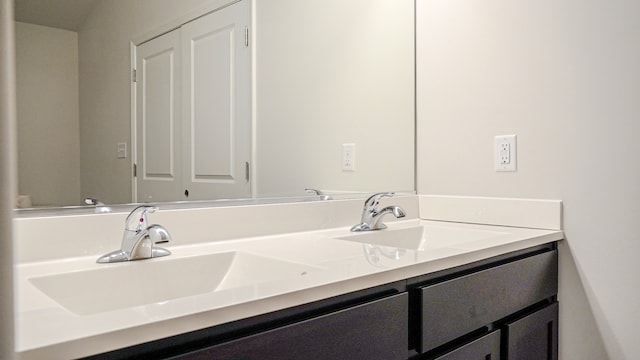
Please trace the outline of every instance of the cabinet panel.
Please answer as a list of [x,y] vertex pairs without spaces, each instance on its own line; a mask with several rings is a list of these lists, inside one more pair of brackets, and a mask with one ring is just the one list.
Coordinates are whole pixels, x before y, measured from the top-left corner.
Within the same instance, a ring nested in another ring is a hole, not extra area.
[[420,352],[425,352],[445,343],[507,316],[547,298],[554,296],[557,292],[557,250],[540,254],[425,287],[420,289],[421,321],[421,332],[418,347]]
[[242,359],[279,360],[330,359],[334,360],[371,359],[390,360],[407,358],[408,338],[407,320],[408,314],[408,296],[406,292],[386,298],[271,330],[180,356],[175,359]]
[[500,360],[500,330],[497,330],[478,339],[462,346],[444,355],[435,358],[434,360]]
[[509,360],[558,360],[558,303],[555,303],[543,309],[513,322],[507,324],[505,327],[507,335],[507,351]]

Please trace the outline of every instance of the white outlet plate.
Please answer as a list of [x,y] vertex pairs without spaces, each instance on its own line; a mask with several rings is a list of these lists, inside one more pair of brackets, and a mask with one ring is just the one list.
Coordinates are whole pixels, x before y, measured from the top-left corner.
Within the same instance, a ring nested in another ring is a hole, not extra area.
[[355,171],[355,143],[346,143],[342,145],[342,171]]
[[517,140],[516,135],[503,135],[495,137],[495,171],[500,172],[513,172],[517,171]]

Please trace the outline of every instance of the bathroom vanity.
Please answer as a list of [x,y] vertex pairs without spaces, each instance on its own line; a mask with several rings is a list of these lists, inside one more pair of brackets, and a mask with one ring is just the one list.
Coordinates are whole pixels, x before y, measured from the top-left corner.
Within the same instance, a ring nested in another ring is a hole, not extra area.
[[[561,231],[507,226],[495,226],[419,219],[415,216],[406,220],[388,222],[388,229],[354,234],[345,226],[244,237],[226,240],[187,242],[168,246],[172,254],[161,258],[112,264],[96,264],[97,255],[113,248],[113,243],[92,248],[90,255],[22,262],[17,265],[18,301],[18,351],[22,359],[59,358],[294,359],[473,359],[530,359],[532,354],[541,354],[539,358],[557,359],[558,294],[558,259],[556,243],[564,237]],[[336,202],[329,204],[286,205],[281,211],[313,213],[312,207],[327,206],[340,218],[342,206],[356,218],[362,202]],[[163,213],[150,220],[167,226],[176,243],[183,237],[177,224],[202,215],[194,213]],[[410,215],[419,213],[405,199],[395,198]],[[220,219],[220,215],[204,209],[204,217]],[[110,214],[119,224],[126,214]],[[259,211],[254,208],[236,211]],[[80,219],[86,222],[99,217]]]
[[433,359],[557,359],[558,304],[556,300],[557,290],[557,252],[554,242],[494,257],[458,267],[395,282],[315,302],[119,350],[89,358],[104,358],[132,359],[141,357],[187,359],[379,359],[383,360],[416,358]]

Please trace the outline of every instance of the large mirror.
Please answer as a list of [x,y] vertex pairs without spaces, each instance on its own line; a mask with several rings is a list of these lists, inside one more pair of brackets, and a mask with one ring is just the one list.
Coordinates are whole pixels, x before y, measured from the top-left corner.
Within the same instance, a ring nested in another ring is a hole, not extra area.
[[[251,119],[249,134],[251,153],[247,168],[250,172],[250,198],[306,196],[304,188],[316,188],[331,194],[382,191],[414,191],[415,149],[414,0],[243,0],[250,10],[250,99],[246,106]],[[167,31],[234,2],[230,0],[16,0],[16,16],[19,170],[20,207],[78,206],[86,196],[111,204],[147,201],[136,197],[136,183],[133,166],[135,95],[132,85],[132,55],[136,46]],[[173,200],[190,200],[180,193]],[[345,168],[345,157],[354,166]],[[215,195],[215,200],[234,196]]]

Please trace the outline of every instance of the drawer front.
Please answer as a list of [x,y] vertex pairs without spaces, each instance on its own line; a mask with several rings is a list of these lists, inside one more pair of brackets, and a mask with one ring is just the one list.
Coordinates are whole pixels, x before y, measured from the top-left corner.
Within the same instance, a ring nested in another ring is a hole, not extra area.
[[557,249],[501,265],[432,285],[420,288],[421,317],[419,351],[425,352],[527,307],[557,294],[557,266],[558,262]]
[[434,359],[435,360],[500,360],[500,339],[501,333],[499,329],[482,337]]
[[271,330],[183,355],[178,359],[269,360],[340,359],[350,360],[357,359],[378,359],[383,360],[406,359],[408,352],[408,331],[407,327],[408,309],[408,293],[403,293],[386,298]]

